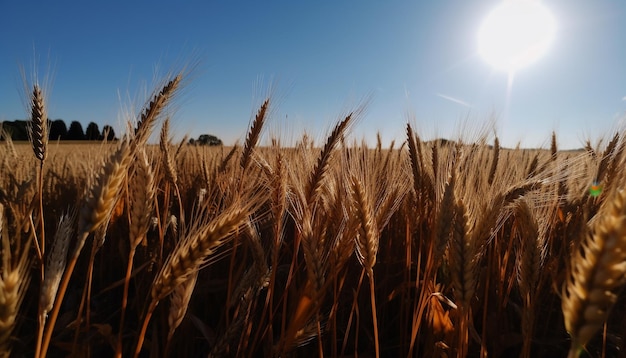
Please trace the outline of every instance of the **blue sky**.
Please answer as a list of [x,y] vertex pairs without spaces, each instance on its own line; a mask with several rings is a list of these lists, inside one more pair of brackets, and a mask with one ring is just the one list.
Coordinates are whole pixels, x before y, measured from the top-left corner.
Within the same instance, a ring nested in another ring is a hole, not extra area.
[[54,79],[49,94],[49,118],[86,123],[111,124],[119,131],[123,110],[134,102],[134,109],[142,104],[159,75],[192,61],[197,64],[175,107],[174,128],[178,136],[213,133],[229,144],[244,138],[251,117],[266,93],[273,92],[277,103],[266,131],[288,141],[300,137],[304,130],[320,140],[341,114],[358,105],[364,97],[370,96],[365,114],[353,129],[353,136],[372,141],[378,130],[387,144],[391,139],[404,140],[404,128],[409,116],[422,135],[454,138],[462,121],[469,121],[473,129],[495,117],[495,127],[503,145],[548,146],[551,130],[556,130],[562,148],[578,148],[584,140],[610,134],[620,123],[626,112],[626,2],[615,0],[543,0],[558,22],[555,42],[543,58],[516,73],[510,96],[506,96],[508,74],[494,71],[477,53],[477,31],[484,16],[502,0],[386,1],[197,1],[193,2],[127,1],[78,2],[57,1],[25,2],[0,0],[0,121],[26,118],[20,65],[25,67],[27,76],[35,66],[41,78],[51,66]]

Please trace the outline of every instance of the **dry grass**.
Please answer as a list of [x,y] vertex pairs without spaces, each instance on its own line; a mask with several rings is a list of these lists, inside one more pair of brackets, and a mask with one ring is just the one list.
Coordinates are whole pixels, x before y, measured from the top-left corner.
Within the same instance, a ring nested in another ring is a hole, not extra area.
[[[591,146],[579,152],[558,151],[558,136],[553,132],[550,150],[507,149],[487,133],[467,142],[425,141],[407,124],[405,141],[399,148],[348,144],[349,130],[363,109],[342,118],[318,146],[305,136],[294,148],[282,147],[276,137],[264,148],[263,127],[272,117],[271,98],[264,101],[253,119],[243,147],[197,147],[172,142],[164,112],[181,85],[181,75],[171,76],[149,99],[121,142],[98,145],[46,143],[44,126],[37,126],[36,118],[45,112],[44,94],[33,90],[31,143],[0,142],[0,238],[3,246],[0,279],[0,349],[3,356],[241,356],[354,356],[358,355],[451,357],[520,356],[525,357],[618,356],[626,350],[626,297],[622,294],[626,238],[624,133],[613,134],[606,146]],[[162,119],[160,145],[145,144]],[[589,188],[595,180],[605,189],[600,196],[590,197]]]

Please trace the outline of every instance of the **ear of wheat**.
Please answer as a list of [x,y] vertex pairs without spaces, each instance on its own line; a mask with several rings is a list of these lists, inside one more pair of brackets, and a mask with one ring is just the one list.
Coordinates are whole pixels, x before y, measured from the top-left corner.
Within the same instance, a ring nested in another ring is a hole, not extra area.
[[245,172],[250,162],[253,149],[254,149],[257,144],[260,137],[260,134],[269,111],[270,100],[268,97],[263,103],[259,109],[257,113],[247,136],[241,158],[240,165],[243,171]]
[[500,153],[500,147],[498,138],[496,137],[494,142],[493,151],[493,157],[488,177],[488,184],[491,186],[493,183],[496,173],[497,170]]
[[200,223],[183,238],[169,256],[159,273],[156,277],[151,291],[153,300],[159,301],[167,296],[180,284],[186,280],[188,276],[200,269],[209,257],[218,247],[222,245],[239,229],[244,225],[255,203],[245,205],[241,203],[231,206],[214,219],[204,224]]
[[133,180],[129,182],[130,214],[131,221],[129,229],[129,236],[131,249],[136,247],[141,243],[146,244],[145,240],[145,236],[149,228],[151,218],[153,214],[154,198],[156,190],[155,185],[155,179],[153,169],[144,148],[142,148],[137,151],[135,163]]
[[168,317],[169,332],[168,333],[168,341],[171,341],[175,331],[181,323],[187,311],[188,306],[197,281],[198,273],[197,271],[188,277],[186,281],[177,286],[170,297],[170,305]]
[[134,133],[134,137],[131,145],[133,148],[145,144],[149,137],[159,116],[180,86],[182,79],[182,75],[179,74],[170,80],[162,87],[160,91],[156,93],[142,111],[137,122]]
[[249,215],[257,209],[261,201],[258,196],[245,203],[237,202],[232,204],[216,217],[208,222],[203,222],[201,217],[191,228],[179,242],[170,254],[159,272],[154,279],[151,291],[151,300],[143,319],[143,323],[137,339],[134,356],[138,357],[142,349],[148,324],[153,313],[160,301],[169,295],[181,284],[187,280],[189,276],[197,272],[217,249],[226,242],[246,223]]
[[0,203],[0,237],[2,245],[2,271],[0,274],[0,352],[8,357],[11,351],[11,337],[17,321],[18,313],[31,277],[29,273],[31,259],[30,261],[28,246],[15,258],[16,264],[12,264],[13,260],[11,253],[10,241],[3,229],[4,208]]
[[335,148],[353,120],[353,114],[351,113],[338,123],[336,125],[327,140],[319,156],[315,166],[307,184],[305,194],[307,204],[311,206],[315,202],[316,202],[320,193],[322,183],[324,178],[327,174],[330,163],[330,158]]
[[[109,159],[102,170],[96,182],[91,187],[86,201],[80,212],[78,233],[81,237],[93,232],[106,223],[111,215],[121,191],[123,181],[125,180],[132,157],[132,153],[129,144],[124,141],[116,151]],[[79,240],[74,249],[74,256],[78,255],[84,244],[84,240]]]
[[30,136],[33,149],[35,156],[38,160],[43,162],[46,158],[47,154],[48,132],[47,115],[45,100],[41,90],[39,86],[36,83],[33,87],[33,91],[31,95],[31,119],[29,124],[30,128],[29,134]]
[[69,214],[61,216],[51,249],[47,256],[44,279],[41,290],[39,303],[41,311],[44,315],[52,309],[59,284],[64,271],[67,259],[67,254],[70,241],[74,233],[74,224],[75,214]]
[[562,307],[566,328],[572,338],[570,356],[574,356],[593,336],[605,321],[610,310],[617,299],[618,291],[626,281],[626,190],[618,190],[614,195],[598,213],[598,219],[589,234],[584,238],[579,247],[573,254],[567,281],[564,285],[562,295]]
[[169,134],[170,119],[168,116],[163,123],[162,128],[160,134],[160,139],[159,144],[163,160],[162,161],[163,166],[167,180],[171,182],[173,185],[177,185],[178,181],[178,175],[175,163],[170,149],[171,145]]

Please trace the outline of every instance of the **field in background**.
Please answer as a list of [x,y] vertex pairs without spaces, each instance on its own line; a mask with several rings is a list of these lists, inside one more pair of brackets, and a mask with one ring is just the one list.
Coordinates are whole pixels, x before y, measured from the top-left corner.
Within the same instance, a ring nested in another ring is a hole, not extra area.
[[[169,122],[150,110],[166,92],[166,85],[144,109],[132,134],[120,142],[104,144],[0,144],[0,222],[3,259],[0,292],[0,349],[15,356],[134,356],[329,356],[510,357],[620,356],[626,347],[626,303],[622,294],[626,245],[626,206],[623,133],[615,134],[605,146],[574,152],[558,152],[556,135],[549,150],[505,150],[485,135],[470,142],[422,141],[408,124],[404,141],[387,148],[352,145],[346,137],[353,116],[342,117],[324,143],[312,143],[305,137],[293,148],[281,148],[278,137],[270,147],[257,147],[271,100],[264,101],[242,147],[194,147],[169,141]],[[160,145],[149,145],[145,142],[156,125],[161,126]]]

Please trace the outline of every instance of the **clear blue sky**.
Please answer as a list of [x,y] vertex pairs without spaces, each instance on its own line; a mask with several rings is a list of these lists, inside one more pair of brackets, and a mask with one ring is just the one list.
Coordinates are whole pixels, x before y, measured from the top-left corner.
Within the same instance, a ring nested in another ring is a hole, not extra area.
[[86,123],[111,124],[120,129],[120,113],[132,98],[142,102],[145,89],[152,89],[154,76],[192,60],[198,63],[191,82],[179,100],[174,118],[176,135],[213,133],[229,144],[244,137],[252,114],[271,84],[279,102],[268,125],[271,132],[289,140],[300,136],[304,129],[320,140],[342,112],[359,103],[360,98],[372,94],[364,117],[353,130],[354,136],[371,140],[379,130],[386,142],[393,138],[403,140],[407,113],[413,113],[416,126],[425,137],[437,135],[454,138],[459,123],[465,119],[482,124],[495,115],[497,132],[505,146],[512,146],[521,140],[524,146],[547,145],[551,131],[556,129],[562,148],[580,147],[582,140],[614,130],[626,112],[626,2],[619,0],[543,0],[558,21],[556,38],[547,55],[517,73],[507,106],[507,74],[496,72],[477,54],[477,31],[484,16],[501,0],[389,1],[204,1],[187,2],[139,1],[0,1],[0,121],[26,118],[20,64],[29,74],[35,60],[41,77],[50,62],[55,76],[49,98],[49,118]]

